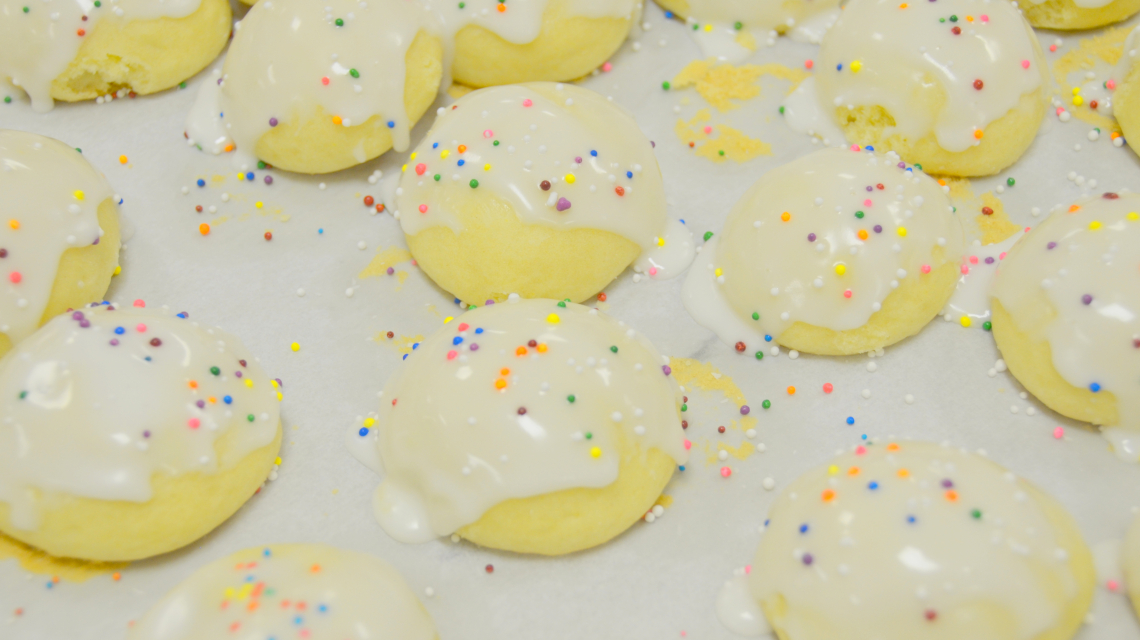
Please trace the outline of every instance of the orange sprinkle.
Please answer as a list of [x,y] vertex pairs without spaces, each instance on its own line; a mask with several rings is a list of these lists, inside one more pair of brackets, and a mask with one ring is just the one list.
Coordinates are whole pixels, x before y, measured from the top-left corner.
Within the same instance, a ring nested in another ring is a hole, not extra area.
[[973,16],[966,15],[966,20],[969,22],[973,22],[974,20]]
[[848,469],[848,475],[850,476],[854,476],[858,475],[861,471],[861,470],[858,466],[853,466]]
[[224,149],[225,152],[233,152],[236,148],[234,144],[230,143],[225,146]]
[[20,227],[20,223],[18,220],[12,219],[13,220],[9,220],[8,224],[10,228],[14,230],[18,230]]
[[212,404],[217,402],[216,397],[211,396],[207,398],[208,402],[212,403]]
[[508,368],[504,368],[500,370],[500,375],[505,376],[509,375],[510,373],[510,369]]
[[868,238],[868,234],[866,230],[860,229],[857,234],[858,236],[861,240],[865,240]]
[[1082,208],[1078,205],[1074,204],[1073,206],[1072,204],[1068,210],[1068,213],[1074,213],[1080,210]]
[[898,469],[897,474],[899,478],[905,478],[909,477],[909,472],[907,469],[903,468],[903,469]]
[[333,115],[335,116],[332,116],[332,121],[334,125],[341,125],[343,121],[341,117],[337,115]]
[[984,135],[983,131],[980,129],[976,129],[973,134],[975,138],[980,140]]
[[781,220],[785,222],[789,221],[791,217],[790,213],[786,212],[783,212],[781,216]]
[[497,6],[497,10],[501,13],[503,13],[506,11],[506,7],[505,3],[500,2]]
[[116,572],[112,574],[112,580],[115,581],[119,581],[121,578],[121,574],[118,572]]
[[197,381],[191,380],[188,384],[191,389],[197,389],[198,385]]
[[821,497],[824,502],[830,502],[835,499],[836,493],[834,490],[830,489],[826,489],[822,492]]
[[886,447],[888,451],[895,452],[893,451],[898,451],[900,447],[897,443],[889,443]]
[[319,564],[315,564],[311,566],[310,571],[313,573],[318,573],[321,571],[321,567]]
[[457,149],[460,154],[465,153],[466,149],[467,151],[467,146],[462,144],[457,147]]
[[85,35],[85,33],[86,33],[84,29],[78,29],[77,31],[77,35],[81,37]]
[[507,385],[506,380],[500,378],[495,381],[494,385],[496,389],[503,390]]
[[252,600],[247,606],[247,610],[251,612],[256,611],[256,610],[259,606],[259,601],[255,600]]
[[201,235],[208,235],[210,232],[210,226],[205,223],[201,223],[198,228]]
[[523,356],[527,354],[527,349],[525,346],[521,346],[516,349],[516,355],[519,356]]
[[899,5],[900,10],[901,9],[906,9],[908,8],[908,4],[907,3],[903,3]]
[[790,395],[794,395],[797,389],[793,386],[788,386],[787,389],[787,393]]
[[122,164],[127,164],[128,160],[127,156],[123,155],[119,155],[119,162]]
[[548,349],[547,345],[544,343],[540,343],[536,348],[539,353],[546,353]]
[[946,500],[952,502],[956,502],[958,499],[958,495],[956,491],[952,490],[947,490],[944,495]]

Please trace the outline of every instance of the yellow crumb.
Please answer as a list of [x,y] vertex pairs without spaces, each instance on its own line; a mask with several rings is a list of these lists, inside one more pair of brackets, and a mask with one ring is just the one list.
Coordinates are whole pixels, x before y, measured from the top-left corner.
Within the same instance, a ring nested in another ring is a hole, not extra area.
[[792,90],[809,75],[806,71],[787,67],[776,63],[736,66],[729,63],[719,63],[714,59],[694,61],[679,72],[671,82],[672,89],[677,90],[694,86],[699,94],[711,105],[720,111],[727,111],[739,107],[735,101],[749,100],[760,95],[761,91],[758,81],[762,76],[768,75],[776,78],[790,81],[792,85],[787,92]]
[[[393,246],[386,249],[378,250],[377,254],[363,270],[357,276],[362,279],[379,276],[386,275],[388,268],[400,263],[409,261],[413,258],[408,250],[398,247]],[[401,285],[403,281],[401,278]]]
[[[995,244],[1004,241],[1019,231],[1022,228],[1012,222],[1004,210],[1003,202],[990,191],[981,196],[980,206],[975,221],[981,233],[981,240],[983,245]],[[986,215],[981,211],[981,207],[989,207],[993,211],[992,215]]]
[[655,502],[655,506],[659,505],[665,508],[670,507],[674,501],[670,495],[662,493]]
[[695,154],[718,163],[728,160],[743,163],[761,155],[772,155],[771,146],[763,141],[748,136],[739,130],[725,125],[706,125],[712,117],[708,109],[702,109],[688,122],[679,119],[675,128],[675,132],[681,142],[695,149]]

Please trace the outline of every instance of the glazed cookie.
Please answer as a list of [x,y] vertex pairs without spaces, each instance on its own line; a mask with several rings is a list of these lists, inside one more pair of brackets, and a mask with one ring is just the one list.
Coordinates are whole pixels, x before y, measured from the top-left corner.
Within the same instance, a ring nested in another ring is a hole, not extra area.
[[214,154],[236,149],[240,160],[250,165],[258,159],[281,169],[312,174],[333,172],[374,159],[392,147],[401,152],[408,148],[410,130],[436,98],[442,78],[444,49],[435,20],[419,0],[374,0],[363,5],[355,0],[332,0],[316,3],[303,0],[276,0],[255,5],[239,24],[224,64],[224,74],[204,83],[186,126],[189,139]]
[[693,258],[692,236],[679,221],[668,220],[662,178],[651,144],[631,116],[598,94],[572,85],[533,83],[473,91],[441,114],[405,167],[396,198],[396,212],[418,265],[441,287],[469,303],[506,299],[508,294],[580,301],[596,294],[633,262],[635,270],[658,278],[678,275]]
[[100,561],[127,561],[158,555],[193,543],[224,521],[255,493],[273,467],[281,439],[275,386],[236,338],[166,311],[144,309],[140,300],[135,308],[119,309],[104,304],[56,317],[0,361],[0,503],[0,532],[55,556]]
[[421,542],[453,534],[485,547],[547,555],[565,554],[599,545],[622,533],[652,508],[678,465],[685,463],[687,446],[679,420],[680,393],[666,360],[642,337],[616,321],[583,306],[548,300],[515,300],[474,310],[456,319],[418,346],[383,391],[380,412],[356,425],[348,436],[349,449],[365,464],[385,476],[373,499],[377,519],[392,537],[403,542]]
[[91,99],[124,90],[145,95],[175,86],[207,66],[223,50],[230,32],[231,9],[228,0],[118,0],[95,3],[75,0],[0,0],[0,81],[6,78],[28,94],[36,111],[51,110],[54,99],[71,102]]
[[117,199],[103,176],[76,150],[56,140],[30,133],[0,129],[0,219],[7,221],[0,229],[0,264],[7,276],[0,299],[0,356],[7,352],[13,343],[28,337],[44,322],[65,311],[102,299],[117,267],[120,243]]
[[512,0],[508,3],[497,0],[469,0],[462,2],[447,0],[432,0],[433,7],[441,18],[446,32],[454,45],[453,79],[474,88],[537,81],[569,81],[585,76],[604,63],[623,43],[640,15],[642,0]]
[[900,4],[893,0],[852,0],[822,42],[815,77],[821,107],[832,115],[851,142],[897,152],[905,161],[921,165],[929,173],[977,177],[995,173],[1014,163],[1031,144],[1044,117],[1046,105],[1046,65],[1037,38],[1012,3],[983,0],[946,0]]
[[1140,0],[1027,0],[1018,4],[1029,23],[1038,28],[1064,30],[1090,29],[1107,25],[1125,20],[1140,11]]
[[750,591],[781,640],[876,638],[882,640],[993,638],[1032,640],[1068,640],[1081,625],[1091,602],[1096,578],[1091,555],[1072,516],[1053,498],[985,458],[932,443],[908,442],[861,447],[803,475],[786,488],[772,507],[749,577]]
[[931,178],[889,155],[866,150],[833,148],[821,150],[768,172],[750,189],[729,214],[722,234],[707,243],[684,285],[683,300],[692,317],[741,352],[760,348],[771,339],[790,349],[825,355],[848,355],[877,350],[917,333],[937,314],[955,290],[964,240],[961,225],[941,187]]
[[1113,113],[1124,135],[1125,139],[1133,150],[1140,154],[1140,65],[1136,64],[1140,51],[1140,26],[1130,32],[1123,46],[1122,55],[1116,66],[1113,76],[1116,88],[1112,96]]
[[1011,373],[1026,389],[1054,411],[1075,419],[1110,428],[1101,429],[1120,455],[1134,461],[1140,458],[1140,279],[1140,195],[1108,193],[1099,198],[1082,200],[1046,219],[1013,247],[1002,264],[992,287],[993,336]]
[[128,640],[214,640],[225,637],[258,638],[307,638],[313,640],[351,638],[375,640],[436,640],[438,636],[431,618],[400,575],[389,564],[373,556],[318,544],[286,544],[244,550],[203,566],[165,597],[128,630]]

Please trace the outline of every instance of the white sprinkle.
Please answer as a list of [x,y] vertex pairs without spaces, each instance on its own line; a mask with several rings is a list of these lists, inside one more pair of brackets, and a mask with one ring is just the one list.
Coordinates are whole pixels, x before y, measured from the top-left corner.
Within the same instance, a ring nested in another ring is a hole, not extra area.
[[763,488],[770,491],[774,489],[776,485],[776,483],[774,479],[770,477],[766,477],[762,483]]
[[910,394],[906,394],[908,395],[905,395],[904,400],[907,404],[913,404],[915,400],[914,396]]

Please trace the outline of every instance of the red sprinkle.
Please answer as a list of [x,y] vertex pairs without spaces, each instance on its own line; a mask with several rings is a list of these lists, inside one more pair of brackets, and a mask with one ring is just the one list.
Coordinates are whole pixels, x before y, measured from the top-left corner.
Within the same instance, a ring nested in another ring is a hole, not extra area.
[[992,208],[988,207],[984,207],[983,206],[982,211],[983,214],[988,216],[993,214],[993,212]]
[[364,197],[363,201],[365,206],[371,207],[374,203],[374,199],[373,196],[369,195]]
[[719,426],[718,429],[718,433],[725,433],[726,430],[724,426]]
[[832,383],[825,383],[823,386],[823,391],[827,394],[828,394],[832,393],[833,389],[833,387]]
[[273,236],[271,231],[266,231],[264,235],[265,240],[268,241],[272,240]]
[[607,300],[607,295],[603,292],[598,294],[597,299],[598,297],[598,300],[603,302]]
[[494,568],[492,564],[487,564],[485,567],[485,572],[489,574],[493,573],[494,572]]
[[746,346],[744,342],[737,342],[735,345],[735,350],[738,352],[744,352],[746,348]]

